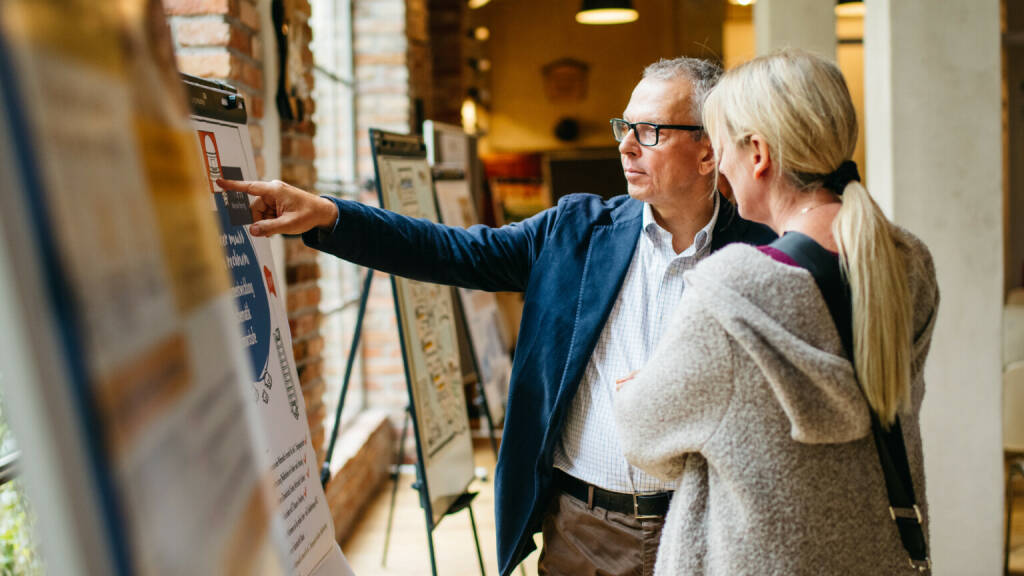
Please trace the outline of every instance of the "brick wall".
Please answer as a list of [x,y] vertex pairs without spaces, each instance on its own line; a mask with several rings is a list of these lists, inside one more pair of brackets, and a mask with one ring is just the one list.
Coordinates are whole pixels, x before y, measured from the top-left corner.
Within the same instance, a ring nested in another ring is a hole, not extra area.
[[[313,447],[317,454],[318,464],[322,464],[325,454],[325,431],[323,425],[326,414],[323,398],[325,387],[322,354],[324,343],[321,333],[320,290],[317,284],[320,274],[316,251],[305,247],[300,238],[285,238],[285,245],[289,319],[293,341],[293,350],[307,411]],[[291,94],[298,102],[301,116],[292,120],[281,118],[281,179],[304,190],[315,192],[317,177],[314,164],[316,155],[313,139],[316,127],[311,119],[316,107],[311,93],[314,85],[313,56],[309,46],[312,36],[309,20],[311,13],[310,0],[288,0],[285,4],[289,35],[289,54],[286,68]],[[274,41],[268,33],[268,41]]]
[[[374,175],[369,136],[370,127],[407,134],[415,121],[409,62],[410,41],[407,36],[408,19],[405,0],[354,0],[353,7],[354,55],[356,82],[357,178],[363,182],[372,181]],[[364,377],[368,405],[387,411],[396,430],[401,428],[403,411],[408,401],[392,293],[389,275],[377,273],[374,278],[364,320],[363,339]],[[360,200],[377,205],[377,192],[367,192]]]
[[262,176],[264,169],[262,120],[265,112],[263,62],[263,47],[260,28],[260,18],[254,0],[163,0],[174,37],[179,69],[185,73],[226,82],[238,88],[249,104],[249,126],[256,158],[257,173]]
[[466,93],[466,65],[464,45],[467,41],[467,12],[465,0],[429,0],[429,34],[432,71],[431,96],[428,118],[451,124],[461,125],[461,105]]

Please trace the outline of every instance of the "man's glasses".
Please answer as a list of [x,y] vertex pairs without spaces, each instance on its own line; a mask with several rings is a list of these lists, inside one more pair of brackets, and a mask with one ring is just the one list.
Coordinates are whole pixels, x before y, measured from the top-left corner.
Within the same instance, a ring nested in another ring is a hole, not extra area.
[[663,129],[670,129],[690,131],[698,131],[703,129],[703,126],[693,125],[682,125],[660,124],[645,122],[640,122],[632,123],[620,118],[610,119],[614,137],[617,142],[622,142],[631,130],[633,131],[637,140],[640,145],[648,147],[657,145],[659,141],[660,131]]

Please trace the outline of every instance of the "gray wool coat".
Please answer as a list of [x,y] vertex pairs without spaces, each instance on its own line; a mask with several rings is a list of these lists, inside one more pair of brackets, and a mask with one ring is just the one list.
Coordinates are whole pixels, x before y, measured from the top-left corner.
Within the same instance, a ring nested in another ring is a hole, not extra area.
[[[733,245],[719,251],[685,275],[687,289],[649,364],[615,394],[617,424],[626,458],[634,465],[678,485],[663,530],[655,571],[660,576],[691,574],[842,574],[846,575],[911,574],[908,557],[888,510],[888,499],[870,428],[869,412],[822,295],[807,270],[779,263],[750,245]],[[923,370],[938,305],[938,291],[931,256],[919,239],[900,229],[898,243],[907,263],[915,333],[910,406],[900,416],[917,499],[927,521],[919,416],[924,391]]]

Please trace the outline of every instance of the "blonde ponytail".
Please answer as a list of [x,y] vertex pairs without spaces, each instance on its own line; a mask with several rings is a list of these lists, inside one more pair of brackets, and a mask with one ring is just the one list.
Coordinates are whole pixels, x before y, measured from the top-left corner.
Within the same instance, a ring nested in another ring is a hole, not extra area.
[[832,226],[833,235],[839,248],[841,267],[850,286],[852,305],[854,363],[859,382],[870,405],[886,430],[894,421],[898,411],[909,402],[912,337],[912,315],[904,261],[893,233],[893,227],[864,187],[859,182],[853,181],[846,186],[842,196],[842,206]]
[[[726,73],[705,101],[703,119],[717,158],[725,141],[739,143],[755,133],[767,141],[773,162],[780,167],[779,176],[788,178],[800,192],[812,191],[826,186],[825,178],[851,159],[857,140],[856,114],[844,79],[836,64],[819,56],[801,50],[787,50],[753,59]],[[842,206],[831,228],[840,251],[840,265],[850,285],[852,299],[853,359],[858,378],[869,404],[887,429],[893,422],[899,410],[909,401],[912,337],[912,317],[905,268],[893,227],[862,185],[855,180],[848,183],[842,193]]]

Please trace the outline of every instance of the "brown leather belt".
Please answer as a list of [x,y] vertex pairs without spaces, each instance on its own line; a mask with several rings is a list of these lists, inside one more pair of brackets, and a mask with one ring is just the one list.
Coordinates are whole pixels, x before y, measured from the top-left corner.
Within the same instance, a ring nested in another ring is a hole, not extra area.
[[643,494],[632,494],[609,491],[587,483],[572,476],[557,468],[554,471],[554,486],[560,490],[587,504],[589,508],[598,507],[611,511],[633,516],[637,519],[651,519],[664,517],[668,510],[673,491]]

